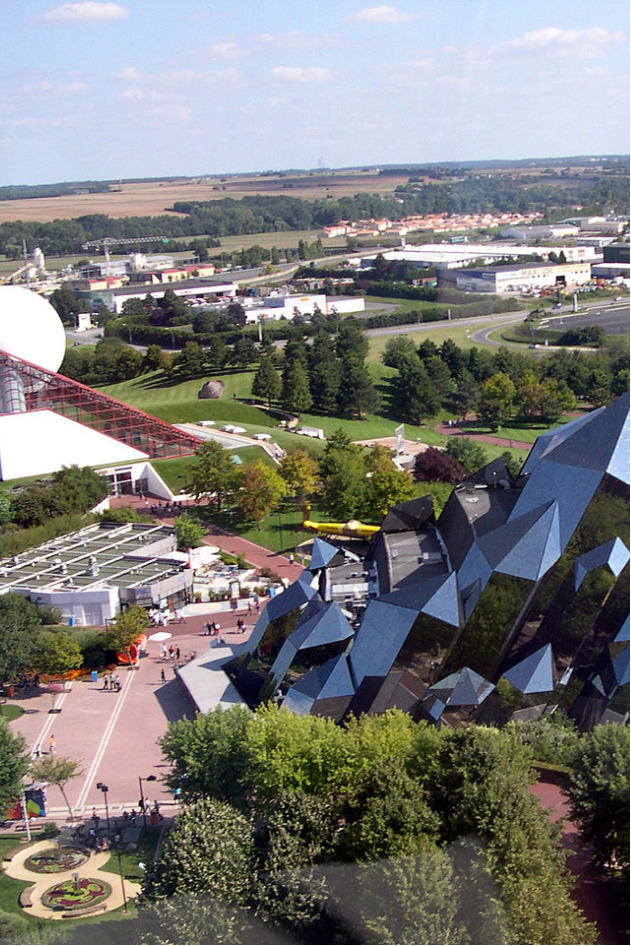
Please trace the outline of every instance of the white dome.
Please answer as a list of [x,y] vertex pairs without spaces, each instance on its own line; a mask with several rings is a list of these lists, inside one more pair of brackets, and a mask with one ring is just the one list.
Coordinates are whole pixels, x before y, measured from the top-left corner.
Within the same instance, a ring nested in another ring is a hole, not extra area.
[[66,350],[66,340],[64,328],[54,307],[41,296],[28,289],[14,286],[0,286],[0,350],[50,371],[56,372],[61,364]]

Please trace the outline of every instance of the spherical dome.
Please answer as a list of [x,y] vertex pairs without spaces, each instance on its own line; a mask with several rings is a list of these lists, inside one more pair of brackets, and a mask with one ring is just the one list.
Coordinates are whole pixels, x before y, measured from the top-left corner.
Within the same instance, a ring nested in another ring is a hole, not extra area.
[[14,286],[0,286],[0,350],[50,371],[56,372],[61,364],[66,350],[66,339],[63,326],[56,311],[51,304],[41,296],[28,289]]

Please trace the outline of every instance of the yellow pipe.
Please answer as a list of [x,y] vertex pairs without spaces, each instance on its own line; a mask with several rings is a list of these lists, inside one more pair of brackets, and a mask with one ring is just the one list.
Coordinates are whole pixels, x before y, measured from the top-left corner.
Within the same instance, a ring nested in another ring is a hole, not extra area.
[[380,526],[367,525],[355,520],[352,520],[346,523],[321,523],[306,519],[303,523],[303,528],[321,533],[334,535],[357,536],[367,538],[372,536],[380,530]]

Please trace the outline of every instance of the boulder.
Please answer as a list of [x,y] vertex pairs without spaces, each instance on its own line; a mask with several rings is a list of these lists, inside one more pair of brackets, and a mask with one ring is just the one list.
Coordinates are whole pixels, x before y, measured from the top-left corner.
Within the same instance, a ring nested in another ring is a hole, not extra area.
[[225,385],[222,381],[215,379],[210,379],[203,384],[198,393],[198,399],[214,399],[218,398],[222,395]]

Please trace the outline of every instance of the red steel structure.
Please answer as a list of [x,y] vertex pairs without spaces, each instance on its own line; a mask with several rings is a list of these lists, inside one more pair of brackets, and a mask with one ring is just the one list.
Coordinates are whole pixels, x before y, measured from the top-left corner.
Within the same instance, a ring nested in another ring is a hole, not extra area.
[[0,351],[0,387],[4,396],[0,400],[0,413],[12,413],[21,411],[51,410],[149,455],[151,459],[171,458],[193,454],[203,441],[191,434],[186,433],[161,420],[125,404],[80,383]]

